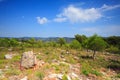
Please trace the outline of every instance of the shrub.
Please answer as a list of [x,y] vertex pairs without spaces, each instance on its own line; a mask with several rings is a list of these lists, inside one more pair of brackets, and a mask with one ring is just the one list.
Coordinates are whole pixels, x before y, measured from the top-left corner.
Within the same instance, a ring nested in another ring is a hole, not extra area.
[[111,53],[119,53],[120,50],[116,47],[114,46],[110,46],[106,51],[110,52]]
[[7,70],[5,73],[10,76],[11,75],[18,75],[22,72],[18,69],[14,69],[10,68],[12,69]]
[[92,69],[92,67],[87,63],[83,63],[82,66],[82,73],[87,76],[88,76]]
[[62,80],[68,80],[67,76],[65,74],[62,76]]
[[81,49],[81,45],[77,40],[73,40],[70,44],[70,47],[74,49]]
[[120,78],[120,73],[119,73],[115,76],[118,78]]
[[0,53],[0,60],[3,59],[4,59],[5,54],[4,53]]
[[44,53],[47,55],[50,53],[48,51]]
[[97,75],[95,76],[100,76],[103,75],[99,72],[95,70],[94,69],[91,73]]
[[37,71],[36,76],[38,76],[40,80],[43,80],[44,76],[44,73],[42,72],[38,72]]
[[86,70],[82,70],[82,73],[87,76],[89,75],[89,71]]

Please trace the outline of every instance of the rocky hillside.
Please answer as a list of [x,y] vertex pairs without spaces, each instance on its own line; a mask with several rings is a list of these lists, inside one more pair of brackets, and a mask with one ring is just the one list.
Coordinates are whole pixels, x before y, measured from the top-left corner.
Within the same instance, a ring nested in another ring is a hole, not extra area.
[[[105,53],[97,52],[96,58],[94,61],[91,57],[92,53],[91,51],[87,52],[83,50],[78,50],[72,49],[68,51],[65,50],[60,48],[54,48],[48,47],[50,48],[36,48],[33,53],[29,47],[26,51],[27,52],[12,51],[6,51],[2,50],[0,53],[0,80],[119,80],[120,74],[120,56],[116,54]],[[35,58],[32,57],[35,56],[36,56],[36,62],[35,59]],[[35,61],[35,63],[33,62]],[[22,69],[21,67],[22,65]],[[27,53],[27,56],[26,54]]]

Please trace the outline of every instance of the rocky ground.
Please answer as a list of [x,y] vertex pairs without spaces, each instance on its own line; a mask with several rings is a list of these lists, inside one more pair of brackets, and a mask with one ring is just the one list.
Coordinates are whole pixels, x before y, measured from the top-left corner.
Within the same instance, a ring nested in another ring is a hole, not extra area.
[[[39,52],[36,51],[37,62],[37,66],[34,70],[34,66],[31,68],[24,69],[20,70],[21,54],[15,53],[9,54],[4,55],[5,59],[2,58],[0,62],[0,80],[120,80],[118,77],[114,77],[119,73],[116,73],[116,71],[108,68],[100,67],[101,68],[95,70],[98,70],[100,74],[96,74],[98,73],[96,72],[92,74],[91,74],[92,72],[91,71],[88,75],[87,72],[82,72],[83,66],[83,62],[89,63],[89,61],[82,61],[84,60],[73,52],[71,51],[74,54],[69,54],[61,55],[61,53],[66,53],[65,50],[57,49],[57,51],[55,51],[51,54],[48,52],[44,52],[44,50],[40,50]],[[108,54],[106,54],[110,56],[105,57],[105,56],[106,55],[102,55],[102,58],[106,57],[104,58],[107,59],[105,60],[116,58],[112,56],[111,56]],[[58,54],[54,54],[58,51],[60,52],[58,56]],[[116,59],[119,59],[120,57],[117,56]],[[88,68],[90,66],[85,66],[85,68]],[[29,65],[29,60],[26,64],[28,63]],[[92,69],[94,68],[89,68]],[[117,71],[119,71],[118,69]]]

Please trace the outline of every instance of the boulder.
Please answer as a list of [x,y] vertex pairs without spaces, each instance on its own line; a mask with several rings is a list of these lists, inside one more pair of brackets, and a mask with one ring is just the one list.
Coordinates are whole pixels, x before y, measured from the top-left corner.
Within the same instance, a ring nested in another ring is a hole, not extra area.
[[20,62],[21,66],[21,67],[28,68],[30,68],[36,65],[37,59],[36,61],[36,57],[33,52],[34,51],[27,51],[29,52],[24,52],[22,55],[21,60],[21,64]]

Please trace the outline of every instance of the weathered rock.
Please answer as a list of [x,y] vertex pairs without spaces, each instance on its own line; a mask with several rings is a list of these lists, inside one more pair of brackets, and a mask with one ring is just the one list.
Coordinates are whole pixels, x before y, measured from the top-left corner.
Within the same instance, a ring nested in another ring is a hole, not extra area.
[[7,54],[3,57],[5,57],[5,59],[12,59],[12,55],[11,54]]
[[19,80],[28,80],[28,77],[26,76],[23,78]]
[[18,76],[13,76],[9,77],[9,79],[7,80],[20,80]]
[[43,79],[45,80],[62,80],[62,76],[64,75],[61,74],[52,74],[48,75],[48,76]]
[[5,77],[3,73],[2,69],[0,69],[0,79],[4,78]]
[[72,73],[69,74],[69,76],[72,80],[77,78],[78,79],[79,78],[78,75],[72,72]]
[[0,71],[0,75],[3,73],[1,68]]
[[32,51],[27,51],[29,52],[25,52],[22,54],[21,61],[21,66],[25,68],[30,68],[34,66],[35,64],[36,66],[36,61],[37,63],[36,57]]

